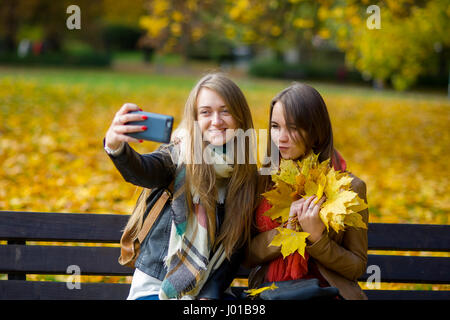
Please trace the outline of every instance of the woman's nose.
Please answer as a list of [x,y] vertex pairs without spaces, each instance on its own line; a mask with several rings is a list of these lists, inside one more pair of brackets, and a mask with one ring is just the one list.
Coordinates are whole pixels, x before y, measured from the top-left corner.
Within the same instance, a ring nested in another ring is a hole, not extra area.
[[289,140],[289,135],[287,130],[283,129],[281,129],[280,132],[279,137],[279,141],[282,142],[288,142]]
[[214,112],[212,116],[212,125],[218,126],[222,124],[223,121],[219,112]]

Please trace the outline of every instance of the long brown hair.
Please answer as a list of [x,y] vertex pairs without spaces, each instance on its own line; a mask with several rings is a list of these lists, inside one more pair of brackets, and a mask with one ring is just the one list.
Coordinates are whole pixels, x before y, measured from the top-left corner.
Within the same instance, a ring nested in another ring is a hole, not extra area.
[[[280,153],[270,154],[270,151],[275,149],[271,137],[271,122],[274,105],[278,102],[281,102],[284,111],[284,115],[287,124],[292,124],[297,128],[300,138],[305,146],[305,155],[312,151],[316,154],[319,154],[319,161],[323,161],[334,156],[333,134],[332,127],[328,111],[325,103],[322,97],[318,91],[312,87],[306,84],[295,82],[280,92],[272,99],[270,107],[269,126],[267,153],[271,158],[280,157]],[[269,176],[262,180],[263,186],[261,188],[265,190],[271,187]]]
[[[249,107],[244,95],[238,86],[227,77],[220,73],[213,73],[205,76],[201,79],[191,92],[187,101],[183,120],[185,129],[189,132],[186,153],[186,185],[193,186],[200,197],[200,201],[205,208],[208,216],[208,225],[210,237],[215,244],[223,243],[226,254],[230,257],[234,249],[242,246],[249,241],[255,201],[257,177],[257,166],[246,159],[245,163],[239,164],[234,158],[234,166],[228,186],[225,204],[225,217],[216,239],[215,235],[216,229],[215,220],[217,195],[215,171],[213,165],[194,161],[194,150],[196,141],[194,124],[197,119],[197,96],[202,88],[207,88],[217,93],[224,101],[228,110],[236,123],[236,127],[245,131],[254,127]],[[192,198],[190,188],[186,188],[186,195],[189,204]],[[250,141],[246,153],[252,152],[251,145],[256,145]],[[203,141],[203,148],[208,144]]]
[[[246,161],[242,164],[237,163],[236,158],[238,152],[235,152],[234,166],[227,189],[225,204],[225,217],[216,238],[216,203],[218,196],[214,166],[203,162],[199,163],[195,158],[195,149],[202,137],[198,137],[196,125],[197,115],[197,96],[202,88],[207,88],[216,92],[224,101],[229,111],[236,123],[236,127],[245,131],[254,128],[249,107],[244,95],[238,86],[226,76],[220,73],[211,73],[201,78],[190,93],[185,105],[183,118],[179,126],[172,136],[183,139],[183,144],[181,153],[182,161],[186,163],[185,187],[186,201],[191,215],[193,209],[191,189],[195,190],[199,197],[202,204],[205,208],[208,218],[208,230],[210,238],[215,247],[222,242],[228,259],[235,249],[244,246],[250,239],[253,213],[256,206],[257,166],[249,161],[249,153],[253,151],[251,147],[257,145],[252,141],[248,141],[246,151]],[[145,208],[144,201],[149,193],[149,190],[144,189],[133,212],[134,218],[134,223],[142,223],[142,216]],[[207,146],[207,142],[201,141],[203,148]],[[184,136],[179,132],[185,132]]]

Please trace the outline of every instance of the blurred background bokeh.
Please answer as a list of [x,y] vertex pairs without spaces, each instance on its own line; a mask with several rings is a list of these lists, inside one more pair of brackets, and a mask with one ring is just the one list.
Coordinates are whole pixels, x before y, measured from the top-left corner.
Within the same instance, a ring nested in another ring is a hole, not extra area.
[[[293,81],[303,81],[318,89],[328,106],[333,126],[336,147],[348,162],[349,170],[366,181],[371,222],[431,223],[448,224],[450,208],[449,160],[450,140],[449,124],[450,116],[450,1],[400,0],[379,1],[279,0],[146,0],[124,1],[102,0],[0,0],[0,210],[130,214],[140,190],[122,180],[103,150],[102,140],[116,111],[126,102],[136,103],[146,111],[173,115],[178,125],[190,88],[207,71],[223,71],[239,84],[248,99],[256,128],[267,129],[269,104],[273,96]],[[134,147],[141,152],[151,152],[157,147],[156,143],[146,142]],[[76,11],[67,11],[71,4],[79,7],[79,17]],[[80,29],[68,28],[79,22]]]

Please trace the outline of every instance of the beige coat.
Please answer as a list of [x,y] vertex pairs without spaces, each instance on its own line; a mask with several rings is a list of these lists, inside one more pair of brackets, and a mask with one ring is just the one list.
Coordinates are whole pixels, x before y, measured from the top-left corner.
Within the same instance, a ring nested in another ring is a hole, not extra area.
[[[328,233],[325,231],[321,238],[313,244],[306,246],[306,250],[317,265],[322,276],[327,280],[330,285],[339,289],[340,295],[346,299],[357,300],[368,299],[356,281],[366,271],[368,245],[367,234],[367,230],[359,228],[348,228],[338,233],[331,229]],[[252,239],[247,254],[245,265],[253,269],[249,277],[249,287],[254,288],[263,282],[270,261],[281,255],[280,247],[268,246],[278,231],[274,229],[269,231],[261,233]],[[358,178],[352,175],[354,178],[352,182],[352,190],[358,193],[359,197],[367,201],[366,192],[366,186],[364,182]],[[367,209],[360,212],[365,223],[368,224],[368,211]]]

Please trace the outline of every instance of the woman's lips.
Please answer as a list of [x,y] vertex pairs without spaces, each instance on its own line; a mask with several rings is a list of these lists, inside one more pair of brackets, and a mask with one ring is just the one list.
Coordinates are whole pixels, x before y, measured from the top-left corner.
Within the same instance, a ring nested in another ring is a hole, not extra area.
[[221,135],[225,133],[226,131],[226,129],[214,129],[212,130],[208,130],[208,132],[212,135]]

